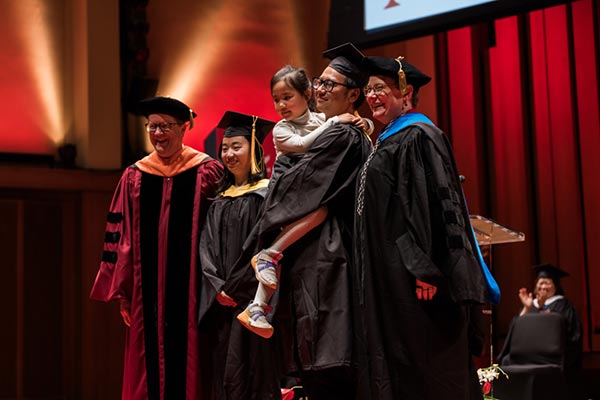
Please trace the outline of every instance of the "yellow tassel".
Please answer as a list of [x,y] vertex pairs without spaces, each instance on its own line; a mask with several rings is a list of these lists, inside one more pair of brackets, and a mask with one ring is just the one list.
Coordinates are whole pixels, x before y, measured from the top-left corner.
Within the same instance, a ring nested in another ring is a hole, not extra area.
[[399,88],[402,94],[402,95],[406,94],[407,88],[407,83],[405,74],[402,68],[402,64],[401,61],[405,58],[402,56],[400,56],[396,58],[396,60],[399,64],[398,79],[399,77]]
[[[263,163],[261,159],[260,165],[257,165],[255,156],[257,139],[256,136],[256,122],[258,118],[257,116],[253,116],[253,119],[251,135],[251,149],[250,153],[251,161],[251,172],[253,175],[259,173],[262,169]],[[259,142],[257,146],[261,146]]]
[[190,125],[189,123],[190,128],[189,128],[190,130],[193,129],[194,125],[194,120],[193,113],[192,109],[189,109],[189,119]]

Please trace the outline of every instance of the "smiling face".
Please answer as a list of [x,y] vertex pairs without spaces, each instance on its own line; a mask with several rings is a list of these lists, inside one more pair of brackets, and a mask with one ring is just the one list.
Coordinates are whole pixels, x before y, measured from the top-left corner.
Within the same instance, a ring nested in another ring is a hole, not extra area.
[[541,296],[545,298],[548,298],[553,296],[557,293],[557,289],[554,282],[551,278],[539,278],[535,285],[534,294],[539,297]]
[[306,112],[308,108],[308,100],[310,97],[310,88],[305,94],[301,93],[292,87],[284,80],[281,80],[272,86],[272,96],[275,110],[283,119],[290,120],[296,119]]
[[236,185],[239,186],[247,183],[250,173],[251,164],[250,151],[250,143],[245,136],[224,137],[221,147],[221,158],[225,166],[231,173],[234,176]]
[[357,100],[360,95],[360,89],[356,88],[349,88],[344,86],[347,77],[330,67],[327,66],[319,78],[322,82],[327,81],[332,81],[335,85],[329,92],[324,89],[324,85],[320,85],[318,88],[314,88],[315,92],[316,102],[318,111],[322,112],[328,118],[345,113],[354,113],[353,103]]
[[159,128],[152,132],[148,132],[150,141],[158,156],[167,163],[175,157],[182,151],[183,145],[183,138],[187,125],[180,122],[170,115],[162,114],[150,114],[148,117],[148,122],[147,127],[165,127],[166,132]]
[[370,76],[367,88],[375,89],[369,91],[366,97],[367,102],[373,114],[373,117],[382,123],[387,124],[407,111],[404,100],[405,96],[409,99],[412,92],[412,86],[409,85],[409,89],[403,97],[401,91],[397,88],[393,79],[385,76]]

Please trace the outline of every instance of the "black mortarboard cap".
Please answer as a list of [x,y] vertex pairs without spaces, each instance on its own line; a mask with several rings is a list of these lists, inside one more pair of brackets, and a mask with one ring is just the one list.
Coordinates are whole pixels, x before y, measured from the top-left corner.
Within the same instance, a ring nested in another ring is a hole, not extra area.
[[351,43],[346,43],[341,45],[324,51],[322,55],[331,60],[329,66],[346,77],[351,85],[354,87],[361,88],[365,86],[368,81],[368,76],[364,68],[363,63],[365,56]]
[[244,136],[250,138],[252,135],[253,125],[255,129],[255,136],[259,143],[262,143],[275,124],[274,122],[254,116],[233,111],[227,111],[223,116],[217,126],[217,127],[225,130],[224,137]]
[[410,84],[417,90],[431,81],[431,77],[425,74],[401,57],[396,59],[392,58],[372,56],[366,56],[364,62],[366,69],[369,75],[379,75],[391,77],[397,79],[401,90],[403,90],[402,73],[399,71],[402,71],[404,75],[406,84]]
[[143,115],[147,117],[151,114],[164,114],[169,115],[181,121],[190,121],[190,130],[193,126],[193,118],[197,117],[196,113],[191,110],[191,108],[182,102],[176,99],[168,97],[154,97],[142,100],[139,103],[139,112]]
[[242,136],[246,137],[250,143],[250,150],[252,163],[251,167],[251,171],[254,175],[264,169],[264,160],[259,160],[257,164],[256,149],[256,145],[260,148],[262,143],[275,124],[274,122],[260,118],[256,116],[241,113],[233,111],[227,111],[223,116],[217,126],[217,127],[225,130],[224,137],[229,137]]
[[549,278],[556,282],[558,279],[569,276],[569,273],[566,272],[555,266],[551,264],[546,263],[542,264],[533,266],[533,268],[537,274],[537,278]]

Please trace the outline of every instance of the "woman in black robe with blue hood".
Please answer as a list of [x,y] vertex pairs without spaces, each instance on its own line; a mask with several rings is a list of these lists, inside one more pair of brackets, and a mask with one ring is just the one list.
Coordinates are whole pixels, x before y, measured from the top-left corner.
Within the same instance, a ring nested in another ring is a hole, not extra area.
[[260,217],[268,186],[261,143],[274,126],[273,122],[237,112],[227,111],[217,126],[225,130],[219,153],[225,168],[225,174],[220,183],[219,194],[209,208],[200,242],[200,256],[202,272],[201,296],[199,310],[199,328],[209,336],[215,397],[219,400],[230,399],[258,400],[281,399],[278,371],[274,349],[275,342],[266,340],[245,329],[236,320],[236,316],[253,298],[257,282],[250,264],[250,257],[255,249],[248,249],[244,252],[244,245]]
[[355,235],[355,260],[360,319],[363,327],[367,358],[363,361],[359,385],[365,398],[381,400],[430,400],[446,398],[465,400],[482,395],[474,392],[478,387],[469,349],[468,327],[469,323],[468,304],[488,302],[486,278],[494,295],[488,300],[498,303],[499,291],[483,261],[471,227],[451,146],[442,131],[426,116],[415,111],[419,89],[432,79],[401,58],[367,57],[365,62],[370,78],[363,92],[375,118],[385,125],[376,142],[374,150],[361,171],[357,192]]

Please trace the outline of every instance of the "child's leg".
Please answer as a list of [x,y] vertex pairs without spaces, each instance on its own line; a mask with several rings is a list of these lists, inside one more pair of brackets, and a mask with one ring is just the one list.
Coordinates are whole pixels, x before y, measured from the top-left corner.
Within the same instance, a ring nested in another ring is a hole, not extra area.
[[277,287],[278,282],[276,274],[276,269],[278,262],[282,257],[282,252],[287,248],[314,228],[322,223],[326,217],[328,212],[327,207],[323,206],[285,227],[273,242],[269,248],[264,249],[252,258],[252,265],[256,272],[256,277],[258,281],[273,289]]

